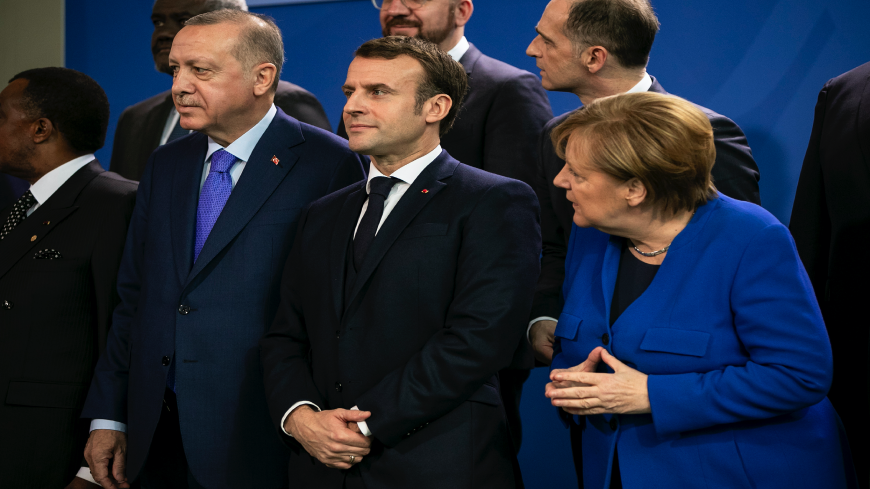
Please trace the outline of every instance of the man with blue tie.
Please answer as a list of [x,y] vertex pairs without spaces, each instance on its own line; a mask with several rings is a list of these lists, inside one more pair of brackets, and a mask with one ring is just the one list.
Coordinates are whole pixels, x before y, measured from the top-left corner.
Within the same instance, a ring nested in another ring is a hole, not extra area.
[[239,10],[218,10],[190,18],[174,40],[169,60],[173,70],[172,96],[183,127],[197,131],[153,152],[142,180],[118,280],[121,303],[116,310],[106,352],[98,364],[82,416],[93,420],[85,455],[95,480],[106,488],[128,487],[136,479],[142,488],[184,487],[287,488],[286,465],[289,454],[269,424],[257,343],[274,316],[278,301],[278,280],[295,233],[299,212],[313,200],[362,179],[364,175],[361,157],[350,151],[343,140],[325,131],[297,122],[272,104],[284,56],[280,31],[271,19]]

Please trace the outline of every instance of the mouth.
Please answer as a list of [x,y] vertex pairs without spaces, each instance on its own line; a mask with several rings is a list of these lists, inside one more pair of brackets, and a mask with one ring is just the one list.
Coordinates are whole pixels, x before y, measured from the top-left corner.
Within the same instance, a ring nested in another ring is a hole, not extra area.
[[373,129],[376,127],[375,126],[357,123],[353,123],[346,127],[349,132],[357,132],[362,131],[368,129]]

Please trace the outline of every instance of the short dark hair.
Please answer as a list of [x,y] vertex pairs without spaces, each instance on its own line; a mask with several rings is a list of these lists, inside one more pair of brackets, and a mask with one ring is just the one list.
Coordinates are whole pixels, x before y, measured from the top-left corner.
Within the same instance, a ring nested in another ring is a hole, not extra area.
[[70,146],[77,152],[91,153],[103,147],[109,121],[110,110],[108,98],[98,83],[83,73],[70,69],[58,67],[47,67],[24,71],[14,76],[9,82],[21,79],[29,81],[23,93],[24,108],[28,115],[34,118],[47,118],[63,136]]
[[660,25],[651,5],[648,0],[579,0],[572,4],[565,26],[565,35],[570,39],[578,52],[591,46],[602,46],[611,54],[615,56],[620,65],[626,68],[642,68],[647,65],[654,40]]
[[210,25],[225,23],[237,24],[242,28],[240,38],[235,44],[232,51],[233,56],[239,61],[246,70],[264,62],[275,64],[277,72],[271,90],[276,91],[285,58],[282,36],[280,29],[271,17],[236,9],[222,9],[203,13],[195,16],[185,22],[185,26]]
[[424,69],[424,76],[418,86],[416,96],[416,111],[421,111],[425,102],[436,95],[445,94],[452,99],[453,104],[446,117],[440,121],[439,132],[442,137],[452,126],[459,111],[468,86],[467,76],[463,67],[436,44],[422,39],[403,36],[389,36],[368,41],[356,49],[355,56],[368,59],[383,59],[392,60],[404,54],[418,61]]

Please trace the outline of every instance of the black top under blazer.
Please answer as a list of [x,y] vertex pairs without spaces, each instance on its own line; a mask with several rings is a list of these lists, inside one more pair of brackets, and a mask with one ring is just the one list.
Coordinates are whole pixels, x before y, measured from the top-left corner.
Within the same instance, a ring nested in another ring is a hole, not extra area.
[[350,471],[331,470],[308,455],[293,438],[283,437],[294,449],[288,472],[296,488],[506,488],[518,485],[511,467],[516,461],[509,439],[495,373],[507,366],[524,331],[539,266],[540,239],[536,196],[526,184],[465,166],[444,152],[418,176],[382,225],[351,287],[345,295],[348,248],[367,193],[364,181],[316,201],[301,217],[297,237],[284,270],[278,315],[260,345],[269,407],[277,431],[286,410],[299,401],[311,401],[323,409],[359,407],[372,413],[367,423],[374,437],[372,452]]

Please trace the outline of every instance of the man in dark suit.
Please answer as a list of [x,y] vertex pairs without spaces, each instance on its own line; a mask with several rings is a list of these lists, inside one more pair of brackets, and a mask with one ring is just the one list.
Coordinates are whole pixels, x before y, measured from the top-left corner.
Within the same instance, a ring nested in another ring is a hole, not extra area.
[[80,470],[88,425],[78,418],[98,356],[104,349],[114,307],[118,302],[116,287],[117,272],[136,195],[136,184],[104,170],[92,154],[104,144],[109,118],[109,100],[96,82],[82,73],[63,68],[41,68],[18,73],[0,94],[0,170],[32,184],[15,203],[0,210],[0,356],[0,388],[4,399],[0,411],[0,486],[20,488],[64,487],[97,487],[74,475]]
[[870,406],[868,391],[870,360],[867,349],[870,338],[870,326],[866,319],[866,280],[870,273],[870,261],[859,248],[870,239],[870,114],[870,62],[828,81],[819,94],[812,131],[797,189],[790,222],[790,227],[799,253],[812,282],[828,329],[834,356],[834,379],[828,396],[843,422],[848,435],[859,480],[863,487],[870,479],[870,467],[866,462],[870,456],[870,429],[867,422]]
[[[158,147],[191,132],[180,126],[179,117],[172,100],[171,92],[167,90],[127,108],[120,116],[114,138],[110,169],[129,179],[141,180],[150,154]],[[151,42],[151,49],[157,71],[172,76],[168,58],[173,39],[187,20],[201,13],[227,8],[247,11],[246,0],[157,0],[153,6],[151,20],[154,26]],[[273,103],[288,115],[300,121],[331,131],[328,119],[320,103],[313,94],[299,86],[285,81],[279,81]]]
[[[659,23],[648,0],[551,0],[536,28],[538,34],[527,49],[527,54],[535,58],[541,71],[543,87],[551,91],[561,91],[575,93],[585,105],[599,98],[628,92],[649,91],[667,93],[658,81],[646,73],[646,66]],[[540,200],[543,243],[542,271],[538,284],[531,316],[529,338],[539,361],[549,363],[552,358],[553,333],[563,304],[561,289],[564,278],[564,262],[574,211],[563,190],[555,186],[554,179],[566,163],[557,155],[550,139],[550,132],[568,117],[570,111],[548,122],[541,134],[538,169],[534,187]],[[713,128],[717,157],[712,172],[715,185],[724,195],[760,204],[758,183],[759,172],[743,132],[733,121],[706,108],[699,107],[709,118]]]
[[295,451],[288,471],[299,488],[508,488],[522,485],[498,389],[498,372],[509,364],[523,332],[539,267],[540,239],[535,194],[526,184],[463,165],[442,150],[439,141],[455,118],[466,84],[463,68],[433,43],[408,37],[387,37],[366,42],[357,51],[343,88],[348,98],[344,113],[351,149],[372,157],[369,179],[316,201],[304,214],[284,272],[278,316],[260,345],[271,417]]
[[286,467],[288,452],[270,426],[259,362],[258,341],[268,327],[277,308],[280,273],[291,244],[300,210],[313,200],[360,180],[364,175],[361,157],[348,149],[346,142],[329,132],[298,122],[273,106],[273,97],[284,56],[280,30],[269,18],[237,10],[218,10],[190,18],[173,43],[169,61],[174,71],[173,95],[183,128],[198,131],[154,151],[143,178],[118,279],[121,303],[115,311],[113,332],[95,373],[82,417],[92,419],[91,435],[85,455],[96,480],[105,488],[125,487],[138,476],[140,487],[287,488]]
[[16,178],[0,172],[0,210],[13,203],[26,191],[29,186],[27,182],[19,178]]
[[[473,14],[474,6],[472,0],[431,0],[423,2],[415,0],[376,0],[375,4],[380,6],[380,22],[384,36],[401,35],[416,37],[436,43],[463,66],[468,77],[468,91],[452,129],[441,138],[441,146],[455,158],[465,164],[533,185],[538,155],[537,142],[541,129],[552,116],[549,100],[537,76],[485,55],[466,39],[463,30]],[[524,340],[519,346],[510,367],[500,373],[501,387],[515,449],[519,452],[522,436],[519,408],[523,385],[534,364],[532,352]],[[342,121],[338,134],[348,138]]]

